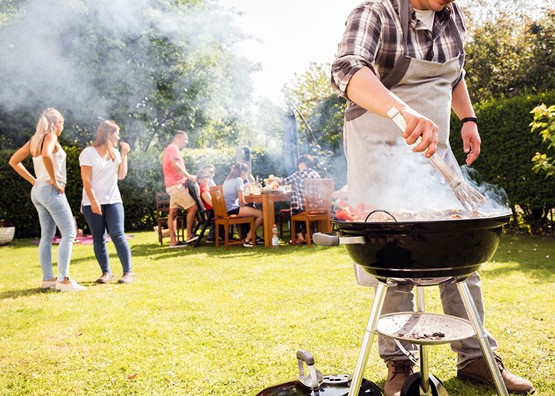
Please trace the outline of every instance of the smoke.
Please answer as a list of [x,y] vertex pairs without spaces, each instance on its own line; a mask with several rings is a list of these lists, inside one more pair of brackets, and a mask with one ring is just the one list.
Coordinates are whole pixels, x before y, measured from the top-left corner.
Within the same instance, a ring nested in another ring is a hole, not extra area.
[[[371,158],[367,159],[367,170],[363,175],[366,184],[362,187],[357,187],[355,191],[349,186],[349,201],[354,207],[360,203],[368,204],[375,208],[395,212],[408,212],[417,213],[425,218],[428,214],[435,217],[438,212],[461,211],[466,211],[445,179],[436,169],[427,158],[420,154],[412,152],[412,148],[406,144],[403,138],[398,138],[395,143],[373,146],[374,152]],[[477,172],[465,166],[462,170],[462,175],[466,181],[487,197],[486,205],[480,208],[478,212],[489,215],[505,215],[508,211],[506,204],[506,195],[503,190],[485,183],[477,184],[471,176],[477,177]]]
[[483,181],[476,169],[468,167],[467,165],[463,165],[460,169],[466,182],[486,197],[486,202],[484,206],[480,208],[481,212],[487,213],[492,216],[497,215],[506,215],[512,213],[508,205],[509,203],[508,195],[502,187]]
[[[212,76],[209,84],[201,84],[210,72],[210,64],[200,65],[201,61],[211,57],[216,58],[215,48],[230,55],[234,42],[242,38],[240,32],[230,25],[229,11],[217,6],[215,1],[207,1],[200,5],[178,5],[159,0],[31,0],[22,2],[22,11],[0,30],[0,108],[6,112],[22,111],[37,114],[45,107],[58,107],[66,116],[69,112],[76,123],[111,117],[115,113],[127,115],[140,127],[141,123],[163,126],[159,110],[152,104],[154,90],[160,90],[160,84],[184,101],[178,104],[194,115],[196,108],[206,109],[213,105],[211,100],[218,87],[226,86],[229,91],[241,93],[251,81],[243,79],[241,88],[232,85],[232,75],[241,67],[246,70],[240,59],[222,55],[221,75]],[[168,103],[167,117],[171,118],[172,107],[176,103]],[[233,105],[235,98],[231,94],[227,102]]]
[[403,139],[398,139],[395,145],[386,150],[384,165],[388,168],[380,171],[389,178],[388,188],[377,192],[378,198],[377,202],[382,209],[395,211],[397,210],[420,211],[424,212],[436,210],[462,209],[462,206],[447,183],[424,156],[411,151],[411,147],[406,145]]

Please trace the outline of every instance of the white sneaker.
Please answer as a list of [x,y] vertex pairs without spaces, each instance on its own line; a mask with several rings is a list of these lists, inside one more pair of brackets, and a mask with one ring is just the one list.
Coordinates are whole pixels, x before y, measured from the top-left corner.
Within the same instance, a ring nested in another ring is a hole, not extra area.
[[69,283],[56,282],[56,291],[61,292],[71,292],[82,291],[86,290],[86,287],[78,284],[77,282],[72,279],[71,278]]
[[53,278],[53,280],[42,280],[41,284],[41,288],[44,290],[54,289],[56,285],[57,281],[57,278]]
[[41,281],[40,286],[42,290],[46,290],[53,289],[56,287],[56,283],[58,280],[58,278],[53,278],[50,280],[45,280]]

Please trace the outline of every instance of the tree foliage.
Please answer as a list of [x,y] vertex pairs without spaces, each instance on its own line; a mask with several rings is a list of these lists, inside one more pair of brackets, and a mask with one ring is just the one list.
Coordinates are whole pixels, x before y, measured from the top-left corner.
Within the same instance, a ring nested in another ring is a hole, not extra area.
[[488,100],[492,98],[509,97],[528,93],[533,94],[555,89],[555,10],[551,9],[539,17],[533,17],[523,11],[510,13],[506,11],[500,12],[497,17],[488,19],[479,24],[470,22],[469,39],[465,48],[466,52],[466,60],[467,82],[472,99],[476,102]]
[[[530,126],[532,127],[531,132],[537,132],[542,137],[543,143],[546,143],[548,149],[555,149],[555,105],[547,107],[545,104],[543,104],[534,108],[531,113],[535,116]],[[532,159],[534,165],[533,170],[536,172],[545,172],[549,176],[555,175],[555,158],[551,158],[544,154],[537,152]]]
[[[555,178],[546,179],[544,174],[533,172],[531,159],[542,147],[542,139],[538,134],[530,133],[530,124],[534,118],[529,110],[545,102],[553,102],[555,98],[555,91],[551,91],[545,94],[496,99],[475,105],[476,114],[480,120],[480,133],[482,141],[481,154],[472,167],[479,173],[479,181],[499,186],[505,190],[514,213],[520,208],[524,213],[526,223],[531,225],[533,231],[545,230],[548,224],[548,218],[551,208],[555,208]],[[453,114],[451,125],[451,146],[460,163],[464,162],[465,155],[462,150],[462,145],[459,133],[461,126],[460,121]],[[545,151],[548,156],[555,156],[555,147],[549,147]]]
[[136,148],[145,151],[163,141],[177,128],[190,131],[190,145],[236,144],[243,123],[242,119],[248,108],[252,86],[250,74],[257,67],[234,53],[234,45],[245,37],[232,22],[231,11],[215,6],[214,0],[119,0],[79,0],[61,3],[53,0],[19,0],[1,4],[5,22],[0,25],[0,83],[3,88],[0,97],[0,116],[4,147],[19,145],[31,135],[38,114],[44,107],[58,107],[66,117],[66,131],[63,136],[65,144],[83,145],[89,142],[100,119],[112,118],[122,126],[122,136]]
[[[329,64],[321,64],[311,63],[308,70],[304,74],[296,76],[295,80],[285,88],[285,95],[288,100],[298,111],[297,117],[302,116],[305,122],[298,121],[299,135],[304,137],[305,143],[310,147],[310,151],[321,159],[320,166],[337,180],[346,180],[346,162],[343,154],[342,137],[343,115],[346,103],[344,99],[338,96],[330,85]],[[338,186],[342,183],[338,181]]]

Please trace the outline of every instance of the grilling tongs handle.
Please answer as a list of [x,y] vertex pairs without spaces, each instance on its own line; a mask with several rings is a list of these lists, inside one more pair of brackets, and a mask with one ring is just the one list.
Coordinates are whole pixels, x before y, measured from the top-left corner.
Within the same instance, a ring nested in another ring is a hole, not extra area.
[[348,244],[366,244],[366,239],[362,236],[351,236],[341,237],[336,235],[332,235],[318,232],[312,235],[312,238],[315,243],[320,246],[336,246]]
[[[428,158],[435,167],[444,177],[451,187],[454,188],[458,187],[462,181],[444,161],[435,153]],[[387,112],[388,115],[403,132],[404,132],[407,126],[405,121],[400,112],[394,107]],[[421,140],[421,138],[419,137],[416,143],[417,145]]]

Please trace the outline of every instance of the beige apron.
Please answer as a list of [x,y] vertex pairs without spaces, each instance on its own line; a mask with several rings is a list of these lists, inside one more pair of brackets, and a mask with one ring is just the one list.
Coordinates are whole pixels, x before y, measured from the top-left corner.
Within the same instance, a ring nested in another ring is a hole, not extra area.
[[[422,154],[413,152],[403,139],[402,133],[392,120],[359,108],[347,115],[344,130],[344,143],[348,168],[348,191],[350,204],[355,206],[361,203],[370,204],[386,210],[416,210],[461,208],[460,204],[445,181]],[[449,146],[449,128],[453,85],[461,73],[464,57],[462,41],[457,33],[460,55],[442,64],[404,56],[394,68],[406,70],[401,79],[389,88],[413,109],[434,121],[439,126],[439,137],[437,153],[460,175],[460,168]],[[401,13],[404,30],[405,49],[408,32],[408,1],[401,1]],[[457,31],[452,20],[450,25]]]

